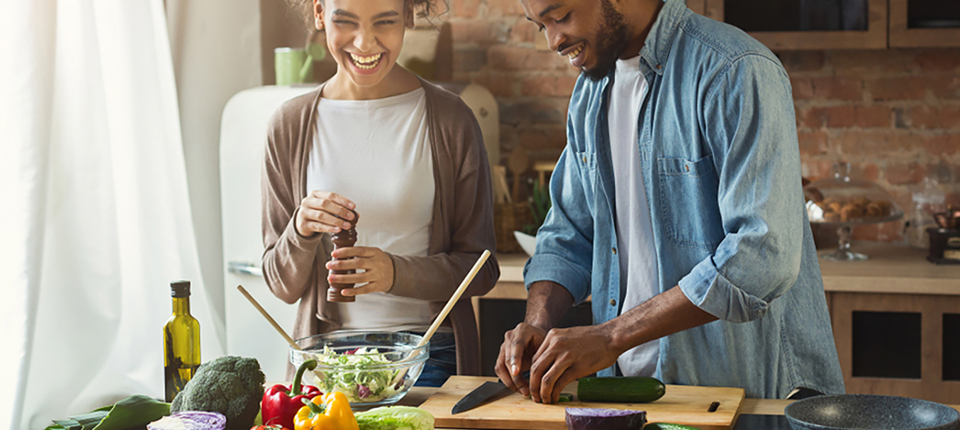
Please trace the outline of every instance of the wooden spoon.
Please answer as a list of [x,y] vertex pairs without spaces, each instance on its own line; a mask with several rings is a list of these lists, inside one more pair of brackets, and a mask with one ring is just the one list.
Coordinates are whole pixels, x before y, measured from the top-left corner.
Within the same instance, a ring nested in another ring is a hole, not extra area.
[[512,200],[515,202],[519,202],[520,180],[520,176],[528,169],[529,160],[526,151],[519,147],[514,149],[508,159],[508,167],[513,176]]
[[[301,347],[297,344],[269,314],[256,300],[253,296],[248,293],[242,285],[238,285],[237,288],[260,313],[288,343],[290,347],[298,351],[302,351]],[[313,370],[314,374],[317,378],[318,381],[325,379],[325,377],[321,371]]]
[[[427,344],[438,328],[457,302],[467,287],[472,281],[480,269],[491,254],[490,250],[485,250],[482,254],[443,308],[415,348],[420,348]],[[390,386],[396,386],[406,376],[408,368],[402,372],[398,372],[392,380]],[[416,357],[409,357],[394,363],[400,363],[411,360]]]

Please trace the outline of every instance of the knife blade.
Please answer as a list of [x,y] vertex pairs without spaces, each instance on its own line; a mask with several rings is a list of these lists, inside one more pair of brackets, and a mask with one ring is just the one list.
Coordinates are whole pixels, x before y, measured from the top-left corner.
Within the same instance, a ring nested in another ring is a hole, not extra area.
[[500,380],[495,382],[487,381],[469,393],[456,403],[451,410],[451,414],[457,414],[472,409],[500,393],[504,390],[509,390]]

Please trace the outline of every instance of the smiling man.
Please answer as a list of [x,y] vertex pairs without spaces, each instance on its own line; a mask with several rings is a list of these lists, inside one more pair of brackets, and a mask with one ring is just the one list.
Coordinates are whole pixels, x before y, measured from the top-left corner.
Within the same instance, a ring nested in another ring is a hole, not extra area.
[[[736,28],[694,14],[677,0],[520,0],[527,18],[544,31],[551,47],[582,72],[570,99],[566,145],[549,185],[554,206],[537,236],[537,250],[523,271],[529,297],[525,321],[505,335],[495,371],[506,385],[541,402],[556,402],[564,385],[591,373],[656,376],[668,384],[743,387],[750,398],[785,398],[798,392],[843,393],[843,384],[810,227],[804,210],[795,117],[789,81],[780,61],[764,46]],[[591,297],[594,326],[554,329],[568,308]],[[530,369],[529,381],[520,375]]]

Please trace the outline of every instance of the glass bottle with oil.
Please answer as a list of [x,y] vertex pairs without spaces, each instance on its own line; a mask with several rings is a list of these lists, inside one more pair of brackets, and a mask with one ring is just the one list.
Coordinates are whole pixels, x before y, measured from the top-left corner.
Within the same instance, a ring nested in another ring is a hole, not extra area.
[[165,402],[171,402],[193,376],[201,363],[200,348],[200,329],[198,321],[190,314],[190,281],[177,281],[171,283],[172,306],[173,314],[163,327],[165,390]]

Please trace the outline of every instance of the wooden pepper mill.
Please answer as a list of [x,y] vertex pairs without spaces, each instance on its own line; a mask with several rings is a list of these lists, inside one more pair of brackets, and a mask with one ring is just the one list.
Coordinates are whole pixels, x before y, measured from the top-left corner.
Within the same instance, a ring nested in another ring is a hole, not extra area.
[[[356,227],[359,216],[354,210],[354,217],[351,221],[351,229],[341,229],[338,233],[334,233],[331,237],[334,247],[334,251],[342,248],[353,247],[357,240],[357,234]],[[327,292],[327,302],[355,302],[356,298],[353,296],[342,296],[341,290],[347,288],[353,288],[355,284],[351,283],[347,284],[337,283],[331,283]],[[357,271],[352,270],[331,270],[334,275],[353,274]],[[339,260],[333,257],[334,262]]]

